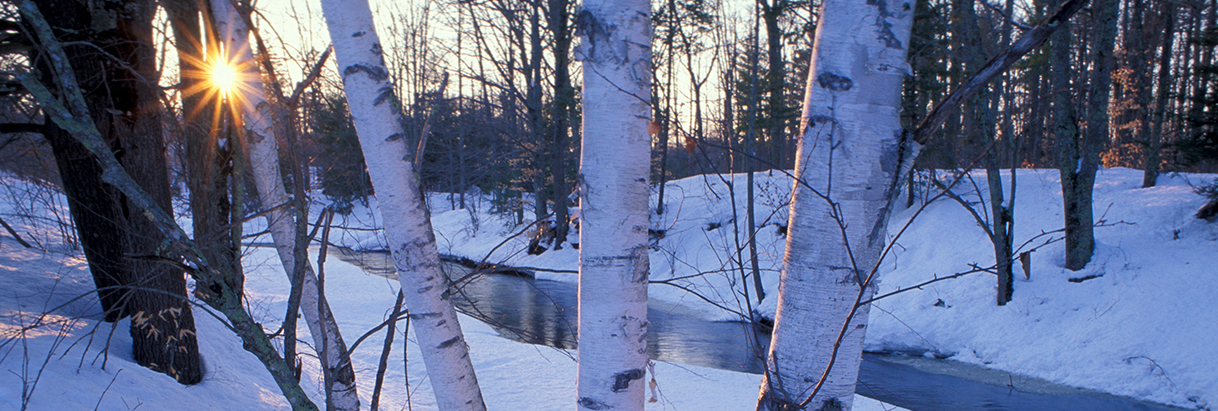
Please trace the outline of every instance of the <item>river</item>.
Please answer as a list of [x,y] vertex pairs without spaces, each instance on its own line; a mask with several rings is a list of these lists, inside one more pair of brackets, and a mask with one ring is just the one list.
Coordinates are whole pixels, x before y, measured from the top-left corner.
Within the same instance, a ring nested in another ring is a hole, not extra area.
[[[916,411],[1028,410],[1045,411],[1163,411],[1180,409],[1071,387],[958,362],[889,353],[865,353],[856,390],[858,394]],[[576,349],[576,284],[539,280],[516,276],[491,274],[480,276],[460,289],[454,300],[459,310],[494,327],[503,337],[522,342],[566,349]],[[768,343],[770,335],[741,323],[706,321],[686,307],[650,300],[649,308],[648,348],[653,359],[683,364],[761,374],[764,348],[754,349],[754,342]],[[355,264],[369,273],[396,278],[387,253],[354,253],[337,250],[330,255]],[[470,272],[466,267],[450,263],[451,276],[458,278]]]

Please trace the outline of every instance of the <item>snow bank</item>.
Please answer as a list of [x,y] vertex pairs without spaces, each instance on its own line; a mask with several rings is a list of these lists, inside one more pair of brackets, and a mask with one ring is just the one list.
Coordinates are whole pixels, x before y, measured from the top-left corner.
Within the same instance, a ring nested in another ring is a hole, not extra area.
[[[1078,272],[1065,271],[1061,234],[1050,233],[1062,227],[1060,184],[1056,170],[1018,170],[1015,203],[1015,245],[1026,251],[1056,239],[1031,253],[1030,280],[1017,266],[1014,300],[1004,308],[995,305],[996,282],[992,274],[980,273],[936,283],[877,302],[872,312],[866,349],[934,355],[1065,384],[1190,408],[1212,408],[1218,401],[1218,314],[1218,226],[1191,217],[1204,202],[1190,187],[1215,177],[1211,175],[1172,174],[1161,177],[1157,188],[1141,189],[1141,170],[1103,168],[1097,178],[1094,209],[1103,226],[1096,228],[1097,249],[1090,265]],[[763,316],[773,317],[777,281],[784,249],[786,217],[791,180],[780,171],[756,174],[759,266],[767,299],[758,306],[751,278],[742,282],[737,250],[746,246],[744,176],[696,176],[668,183],[664,215],[653,215],[653,231],[665,233],[654,240],[651,265],[653,285],[649,291],[652,298],[693,307],[710,319],[737,320],[752,307]],[[970,214],[957,202],[942,198],[928,205],[911,224],[910,219],[924,203],[896,212],[888,228],[891,236],[910,224],[881,268],[880,295],[994,262],[992,244]],[[579,252],[566,243],[561,250],[531,256],[524,252],[529,238],[523,226],[512,227],[503,217],[490,214],[487,201],[473,210],[451,210],[447,195],[435,194],[430,201],[441,252],[503,264],[568,272],[536,271],[538,278],[575,282]],[[982,215],[987,215],[985,173],[975,171],[954,190]],[[375,213],[362,208],[354,221],[375,221]],[[375,243],[363,237],[355,245],[364,246]],[[734,181],[735,202],[726,182]],[[751,301],[745,298],[744,284],[748,282]],[[1009,171],[1002,174],[1009,193]],[[929,197],[922,187],[921,199]]]
[[[217,409],[278,410],[289,408],[270,376],[253,356],[242,350],[240,340],[213,314],[201,305],[196,306],[197,331],[206,371],[203,383],[188,387],[133,363],[128,320],[112,325],[98,321],[101,315],[87,266],[79,252],[73,252],[54,231],[24,221],[47,222],[47,213],[32,219],[13,218],[19,213],[56,211],[66,214],[61,197],[17,210],[12,202],[0,205],[0,214],[28,240],[35,238],[48,251],[23,248],[6,233],[0,235],[0,409],[22,409],[28,392],[28,410],[213,410]],[[566,410],[575,404],[575,365],[573,352],[518,343],[500,337],[491,327],[463,315],[461,320],[487,404],[496,410]],[[756,375],[658,362],[652,376],[657,382],[657,402],[648,404],[647,410],[745,410],[754,407],[760,378]],[[393,306],[398,282],[372,275],[332,257],[325,265],[328,299],[349,343],[384,320]],[[417,346],[399,327],[381,399],[382,409],[404,409],[435,410],[435,404]],[[285,312],[288,287],[274,251],[268,248],[248,248],[245,253],[247,305],[257,320],[269,328],[275,328]],[[368,406],[384,335],[380,332],[363,342],[352,354],[363,405]],[[315,359],[306,357],[301,385],[318,404],[323,402],[320,369]],[[858,396],[855,409],[866,411],[894,410],[891,406]],[[350,230],[348,238],[375,239],[375,235]],[[402,341],[408,346],[408,369],[403,369]],[[301,344],[308,344],[307,328],[301,327]],[[311,347],[304,346],[301,353],[311,354]],[[10,188],[16,183],[10,180],[3,182]]]
[[[866,349],[931,354],[1060,383],[1189,408],[1207,409],[1218,403],[1218,277],[1218,225],[1194,219],[1191,214],[1205,201],[1189,187],[1215,176],[1181,174],[1161,177],[1159,187],[1141,190],[1139,170],[1101,169],[1095,191],[1095,213],[1106,225],[1096,229],[1097,250],[1091,264],[1079,272],[1064,271],[1062,243],[1056,242],[1033,251],[1029,280],[1017,266],[1014,300],[1004,308],[995,306],[995,277],[982,273],[939,282],[876,302],[872,313]],[[33,397],[32,409],[92,409],[101,397],[101,409],[130,409],[144,402],[144,409],[284,408],[283,402],[268,375],[219,321],[201,312],[196,315],[208,376],[202,385],[184,388],[131,362],[125,323],[110,336],[110,325],[98,324],[91,280],[80,254],[64,253],[54,215],[68,215],[62,199],[16,193],[8,180],[11,201],[0,205],[0,216],[51,252],[26,250],[0,232],[0,372],[0,408],[20,408],[23,376],[29,382],[47,360]],[[653,298],[689,306],[712,319],[735,320],[750,307],[771,314],[781,261],[790,179],[777,172],[756,176],[759,263],[767,299],[758,307],[750,278],[749,301],[744,297],[736,250],[745,244],[743,176],[723,177],[735,182],[735,200],[719,176],[697,176],[668,183],[665,215],[653,217],[653,231],[663,231],[651,255],[652,281],[670,281],[650,287]],[[991,244],[961,204],[945,199],[927,205],[916,221],[908,222],[921,203],[896,213],[888,228],[892,235],[909,222],[909,228],[881,269],[880,294],[994,262]],[[504,341],[488,327],[463,316],[463,323],[489,406],[496,409],[568,409],[574,395],[574,363],[567,352]],[[526,255],[527,227],[490,213],[491,203],[483,197],[466,209],[452,209],[447,194],[432,194],[429,200],[441,253],[536,269],[537,277],[574,283],[579,252],[570,245],[535,256]],[[752,407],[759,376],[659,363],[655,374],[662,394],[653,409],[732,410]],[[327,262],[327,292],[349,343],[385,318],[393,303],[396,282],[365,274],[333,258]],[[1015,214],[1015,245],[1062,227],[1060,187],[1056,170],[1019,170]],[[264,325],[276,324],[283,315],[287,291],[278,262],[268,250],[250,248],[247,257],[249,305]],[[374,199],[370,207],[357,207],[352,215],[335,219],[334,243],[358,249],[383,249]],[[421,359],[410,353],[410,392],[399,384],[403,377],[400,349],[394,355],[383,402],[397,410],[410,393],[415,409],[431,409]],[[367,402],[383,335],[374,335],[354,353],[361,392]],[[969,183],[956,191],[969,202],[985,198],[984,173],[973,172],[980,194]],[[308,363],[303,381],[317,399],[321,378],[315,363]],[[44,326],[19,332],[42,312],[63,305]],[[26,220],[14,217],[20,213],[40,213]],[[109,356],[99,356],[109,338]],[[260,219],[246,229],[257,233]]]

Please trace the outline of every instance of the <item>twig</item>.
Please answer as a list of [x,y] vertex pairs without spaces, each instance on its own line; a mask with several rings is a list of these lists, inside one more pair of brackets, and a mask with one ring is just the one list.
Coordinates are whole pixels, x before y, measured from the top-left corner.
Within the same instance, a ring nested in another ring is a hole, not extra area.
[[870,304],[876,301],[912,290],[917,289],[921,289],[921,287],[941,281],[957,278],[970,274],[981,272],[995,273],[996,265],[983,268],[972,264],[973,269],[942,277],[938,277],[906,288],[900,288],[895,291],[871,298],[862,302],[862,304]]
[[[377,371],[370,407],[370,411],[379,411],[379,399],[382,388],[388,360],[394,339],[396,321],[388,321],[386,335]],[[404,295],[400,289],[390,318],[395,320],[401,315]]]
[[[327,222],[322,232],[322,242],[318,257],[317,283],[318,303],[318,319],[325,318],[326,309],[325,298],[325,263],[327,255],[328,240],[330,231],[330,224],[333,220],[334,212],[330,209],[326,209],[322,212]],[[334,409],[333,398],[333,377],[328,355],[329,335],[324,321],[318,321],[321,332],[321,347],[316,351],[321,363],[325,390],[326,406],[328,410]]]
[[443,94],[448,82],[448,72],[445,72],[442,81],[429,109],[428,114],[424,121],[418,144],[416,151],[416,155],[413,164],[416,173],[420,172],[428,138],[433,117],[436,111],[439,101],[443,98]]
[[97,404],[95,406],[94,411],[100,410],[100,405],[104,397],[108,391],[112,386],[123,369],[119,369],[115,374],[111,381],[103,391],[99,397]]
[[14,237],[17,242],[26,248],[34,248],[30,244],[23,240],[14,230],[10,225],[1,218],[0,219],[0,225],[2,225],[8,233]]

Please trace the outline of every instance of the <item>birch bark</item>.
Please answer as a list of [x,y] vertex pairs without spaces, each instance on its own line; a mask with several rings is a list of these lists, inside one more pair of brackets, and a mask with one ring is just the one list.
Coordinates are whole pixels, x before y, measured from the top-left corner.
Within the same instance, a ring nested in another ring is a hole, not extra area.
[[[892,1],[880,0],[866,1],[824,0],[815,41],[796,162],[796,176],[812,188],[796,184],[789,219],[789,233],[780,284],[776,320],[757,410],[849,410],[852,406],[869,306],[864,305],[853,311],[855,302],[873,295],[877,281],[871,274],[886,240],[885,220],[890,188],[898,170],[900,90],[908,69],[905,58],[913,15],[913,0]],[[807,399],[820,379],[827,379],[814,397]],[[844,333],[840,346],[836,345],[839,333]]]
[[415,337],[422,352],[439,410],[486,410],[453,304],[447,297],[447,279],[441,270],[435,238],[412,161],[414,154],[404,138],[401,115],[393,106],[393,88],[383,59],[381,46],[373,25],[372,14],[367,0],[323,0],[322,5],[339,70],[343,77],[344,91],[386,227],[386,232],[414,327]]
[[[249,43],[249,29],[230,0],[211,0],[211,7],[215,18],[218,35],[238,73],[236,91],[239,95],[229,99],[240,108],[248,145],[246,152],[262,207],[273,210],[266,217],[274,245],[290,282],[296,273],[295,238],[295,217],[281,175],[271,104],[267,101],[258,66]],[[360,407],[353,368],[338,326],[324,297],[318,294],[317,278],[306,256],[302,273],[302,292],[300,306],[317,348],[325,350],[326,365],[332,376],[332,402],[336,410],[358,411]]]
[[577,31],[583,43],[576,51],[576,58],[583,61],[584,76],[583,103],[583,138],[580,173],[581,208],[580,255],[577,407],[581,410],[642,410],[644,405],[644,378],[648,357],[646,353],[648,257],[649,138],[651,66],[650,6],[646,0],[586,0],[577,20]]

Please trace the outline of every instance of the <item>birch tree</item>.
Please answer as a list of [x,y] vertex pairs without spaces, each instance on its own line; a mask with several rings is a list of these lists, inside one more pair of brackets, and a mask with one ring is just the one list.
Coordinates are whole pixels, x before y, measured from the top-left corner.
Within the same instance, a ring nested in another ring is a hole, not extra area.
[[271,103],[267,101],[262,79],[249,42],[249,28],[230,0],[210,0],[218,35],[229,55],[222,61],[234,66],[236,83],[230,101],[240,107],[248,148],[246,152],[263,209],[270,210],[266,217],[273,242],[289,280],[294,283],[301,282],[300,306],[318,351],[325,351],[321,356],[332,377],[327,392],[332,394],[327,400],[335,409],[357,411],[360,407],[353,368],[337,323],[324,296],[318,292],[317,277],[308,261],[307,250],[298,250],[307,256],[299,260],[302,266],[297,268],[296,241],[296,220],[282,179]]
[[987,62],[930,111],[911,133],[899,130],[899,92],[907,67],[904,61],[912,23],[912,4],[891,5],[883,1],[861,4],[832,0],[824,2],[812,57],[800,141],[787,244],[772,342],[758,403],[757,410],[851,410],[871,296],[879,280],[875,276],[885,246],[886,220],[901,181],[907,178],[922,148],[960,105],[1029,52],[1040,46],[1088,1],[1065,0],[1055,12]]
[[415,153],[406,144],[401,115],[392,104],[393,90],[382,54],[382,48],[373,25],[371,10],[366,0],[343,1],[323,0],[322,5],[348,104],[386,227],[386,233],[410,314],[416,339],[421,350],[439,410],[486,410],[453,304],[448,298],[448,281],[441,269],[434,234],[419,185],[417,171],[412,163]]
[[886,240],[885,215],[889,187],[896,176],[898,163],[900,91],[908,66],[905,60],[913,13],[913,3],[906,1],[865,2],[825,0],[822,5],[805,100],[796,165],[796,182],[789,220],[789,232],[781,277],[775,325],[757,410],[851,410],[869,307],[855,303],[873,294],[877,283],[869,273],[876,264]]
[[576,58],[583,61],[583,137],[580,172],[581,207],[580,254],[577,402],[579,410],[643,410],[645,369],[648,359],[646,352],[648,257],[649,136],[651,67],[649,2],[642,0],[586,0],[577,19],[577,29],[583,41],[575,53]]

